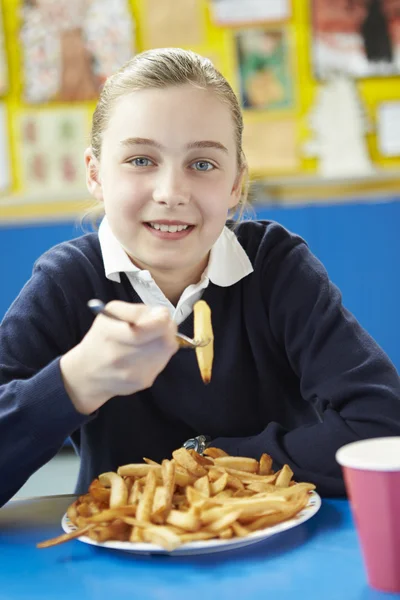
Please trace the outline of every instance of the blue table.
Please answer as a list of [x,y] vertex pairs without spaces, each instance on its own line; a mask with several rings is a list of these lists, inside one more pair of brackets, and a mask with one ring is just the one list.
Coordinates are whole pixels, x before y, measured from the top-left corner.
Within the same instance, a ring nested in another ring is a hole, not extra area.
[[293,529],[256,544],[232,551],[199,556],[174,557],[166,556],[141,556],[94,547],[74,540],[63,545],[43,550],[35,549],[36,542],[61,534],[60,519],[73,496],[55,496],[10,502],[0,510],[0,600],[41,600],[86,599],[189,600],[257,599],[270,600],[371,600],[397,598],[400,596],[378,592],[368,588],[353,522],[350,514],[348,502],[344,500],[324,500],[319,513],[307,522]]

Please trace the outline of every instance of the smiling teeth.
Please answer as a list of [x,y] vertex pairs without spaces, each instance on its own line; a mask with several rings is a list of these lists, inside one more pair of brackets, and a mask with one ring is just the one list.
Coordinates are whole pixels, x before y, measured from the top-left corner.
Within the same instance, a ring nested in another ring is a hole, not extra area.
[[150,222],[150,226],[155,229],[164,232],[168,232],[173,233],[185,230],[190,226],[186,225],[173,225],[169,226],[165,224],[151,223]]

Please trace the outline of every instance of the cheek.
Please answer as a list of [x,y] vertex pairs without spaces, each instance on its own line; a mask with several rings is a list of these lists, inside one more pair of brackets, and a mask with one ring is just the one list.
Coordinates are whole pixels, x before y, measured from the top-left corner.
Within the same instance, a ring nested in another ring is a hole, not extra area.
[[107,188],[105,196],[105,208],[115,212],[116,209],[122,215],[128,217],[133,215],[138,211],[145,201],[145,194],[140,182],[136,182],[131,178],[122,176],[115,178]]
[[229,209],[229,205],[231,201],[231,196],[232,186],[224,180],[225,181],[217,181],[207,187],[209,188],[203,192],[202,199],[203,210],[209,217],[222,218],[223,219]]

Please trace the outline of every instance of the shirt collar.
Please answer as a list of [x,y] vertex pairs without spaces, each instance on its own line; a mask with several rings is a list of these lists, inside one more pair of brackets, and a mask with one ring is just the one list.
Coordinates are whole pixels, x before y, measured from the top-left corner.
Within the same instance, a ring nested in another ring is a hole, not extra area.
[[[234,233],[225,226],[211,250],[209,263],[203,275],[209,279],[213,284],[223,287],[231,286],[254,271],[250,260]],[[141,278],[150,280],[151,276],[148,271],[140,269],[133,264],[113,233],[105,216],[100,225],[98,234],[106,276],[109,280],[120,282],[120,272],[137,274]]]

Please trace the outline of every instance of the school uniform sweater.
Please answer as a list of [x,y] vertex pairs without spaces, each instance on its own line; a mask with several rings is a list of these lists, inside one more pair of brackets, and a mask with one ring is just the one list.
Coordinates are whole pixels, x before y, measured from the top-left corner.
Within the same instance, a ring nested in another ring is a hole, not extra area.
[[[340,292],[330,281],[325,270],[303,240],[272,221],[244,222],[235,231],[255,270],[232,286],[222,288],[210,282],[202,297],[211,307],[215,340],[213,373],[210,385],[202,384],[194,351],[179,350],[150,388],[126,397],[114,397],[89,417],[76,411],[65,390],[59,367],[60,357],[82,340],[94,320],[86,305],[90,298],[141,302],[124,274],[119,283],[106,278],[97,234],[92,233],[54,247],[37,260],[33,274],[9,310],[0,328],[0,505],[5,503],[37,469],[53,457],[69,435],[81,460],[76,492],[85,493],[93,477],[127,463],[140,462],[144,456],[160,461],[189,438],[202,433],[211,436],[213,443],[231,454],[259,458],[264,451],[273,457],[275,469],[289,463],[297,480],[314,482],[322,495],[343,495],[345,486],[334,454],[341,445],[363,438],[400,435],[400,379],[388,357],[342,305]],[[178,327],[184,334],[193,335],[193,313]]]

